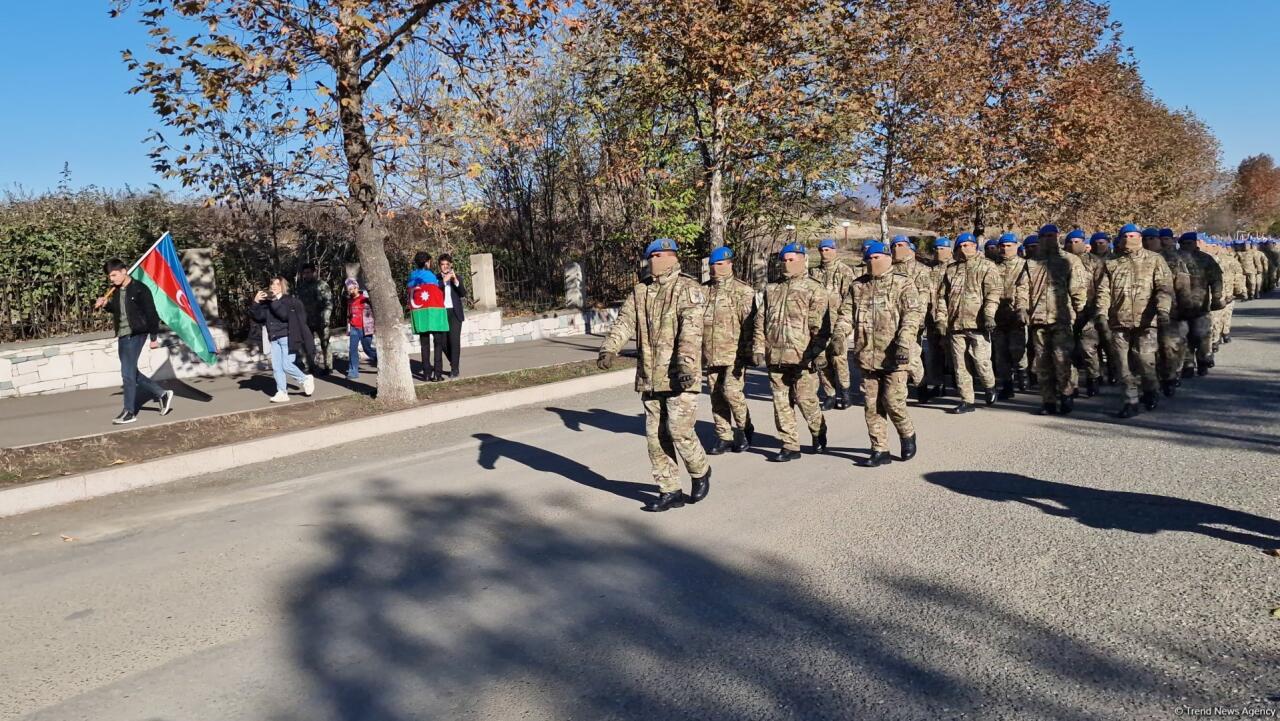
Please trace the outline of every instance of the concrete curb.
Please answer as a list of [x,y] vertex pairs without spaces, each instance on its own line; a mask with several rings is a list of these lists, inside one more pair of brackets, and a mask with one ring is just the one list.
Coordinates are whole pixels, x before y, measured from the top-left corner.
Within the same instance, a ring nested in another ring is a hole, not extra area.
[[634,369],[627,369],[462,400],[445,402],[267,438],[195,451],[146,462],[75,475],[0,491],[0,518],[169,482],[375,437],[414,429],[465,417],[629,385],[634,380]]

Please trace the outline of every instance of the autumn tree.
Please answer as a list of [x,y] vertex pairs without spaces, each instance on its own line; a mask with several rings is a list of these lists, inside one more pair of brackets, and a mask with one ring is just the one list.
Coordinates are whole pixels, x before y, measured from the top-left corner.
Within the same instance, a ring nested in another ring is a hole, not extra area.
[[[126,51],[123,58],[140,79],[134,91],[151,95],[153,108],[170,132],[157,136],[157,153],[170,165],[169,173],[191,186],[203,186],[218,196],[224,188],[218,178],[202,172],[216,118],[232,110],[265,117],[270,129],[291,139],[284,151],[300,165],[316,160],[334,163],[341,172],[336,179],[318,173],[310,192],[318,196],[336,195],[343,202],[353,224],[357,255],[371,295],[375,319],[382,330],[376,337],[382,363],[378,377],[378,399],[389,404],[411,404],[416,398],[410,371],[400,289],[394,280],[386,254],[387,228],[380,179],[395,169],[388,150],[406,146],[412,135],[403,122],[404,110],[379,82],[403,50],[410,45],[432,47],[440,61],[431,77],[442,88],[464,75],[474,60],[528,46],[548,15],[558,10],[558,0],[313,0],[302,4],[286,0],[113,0],[113,13],[134,10],[151,35],[151,52],[147,58]],[[216,130],[234,135],[236,129]]]
[[1280,170],[1268,153],[1248,157],[1241,161],[1236,171],[1231,197],[1231,204],[1245,228],[1252,232],[1269,232],[1269,227],[1280,220]]

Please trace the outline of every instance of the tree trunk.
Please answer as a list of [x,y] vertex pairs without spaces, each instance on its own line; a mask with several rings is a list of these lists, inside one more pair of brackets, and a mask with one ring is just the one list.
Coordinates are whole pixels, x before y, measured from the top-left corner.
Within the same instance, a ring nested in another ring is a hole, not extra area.
[[708,179],[709,235],[711,251],[726,244],[725,240],[727,223],[724,209],[723,186],[725,110],[718,102],[712,110],[712,136],[710,146],[711,163],[707,173]]
[[983,199],[979,198],[976,202],[973,221],[973,234],[980,239],[985,233],[985,216]]
[[348,210],[355,227],[355,241],[358,259],[368,287],[376,329],[375,342],[378,353],[377,398],[382,403],[395,406],[412,404],[417,400],[409,359],[409,350],[406,338],[407,325],[401,306],[401,292],[392,275],[385,248],[388,232],[380,213],[372,147],[369,141],[363,116],[363,99],[358,64],[353,53],[342,66],[336,68],[338,109],[347,166]]

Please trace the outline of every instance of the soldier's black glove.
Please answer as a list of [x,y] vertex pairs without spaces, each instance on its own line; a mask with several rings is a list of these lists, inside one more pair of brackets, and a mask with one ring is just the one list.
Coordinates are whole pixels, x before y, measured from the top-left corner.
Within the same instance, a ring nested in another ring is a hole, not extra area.
[[1026,327],[1029,323],[1029,315],[1028,311],[1024,310],[1018,310],[1017,322],[1021,325]]
[[696,380],[696,374],[692,369],[682,366],[677,371],[676,381],[682,390],[687,391],[694,388]]
[[896,371],[900,369],[909,368],[911,361],[911,355],[909,351],[905,349],[898,349],[895,353],[892,370]]
[[765,364],[765,355],[762,353],[753,353],[751,362],[753,367],[763,367]]
[[616,358],[616,353],[610,352],[601,352],[598,357],[597,364],[598,369],[603,370],[607,370],[611,368]]

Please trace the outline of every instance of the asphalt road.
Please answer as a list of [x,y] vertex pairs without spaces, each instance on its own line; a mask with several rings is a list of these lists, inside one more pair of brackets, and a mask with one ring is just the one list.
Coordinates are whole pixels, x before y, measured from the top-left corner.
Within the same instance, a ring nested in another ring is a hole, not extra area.
[[[868,444],[857,409],[831,414],[833,452],[779,467],[755,452],[718,458],[708,501],[661,515],[637,510],[650,492],[638,399],[627,389],[583,396],[552,406],[517,409],[174,485],[0,521],[0,716],[62,721],[536,719],[1036,719],[1173,718],[1182,707],[1280,708],[1280,569],[1262,549],[1280,547],[1277,466],[1280,451],[1280,377],[1274,369],[1280,332],[1280,302],[1265,299],[1238,308],[1235,335],[1211,377],[1188,382],[1178,397],[1128,423],[1114,420],[1119,390],[1082,402],[1071,418],[1037,418],[1033,397],[964,417],[918,408],[921,455],[874,471],[853,466]],[[777,448],[762,381],[754,377],[752,408],[769,452]],[[711,429],[705,399],[700,433]]]

